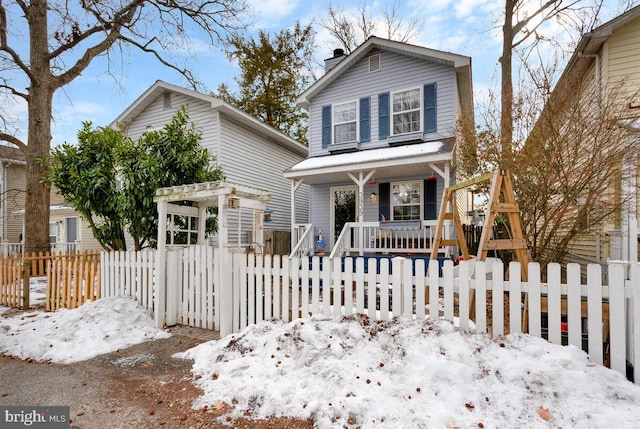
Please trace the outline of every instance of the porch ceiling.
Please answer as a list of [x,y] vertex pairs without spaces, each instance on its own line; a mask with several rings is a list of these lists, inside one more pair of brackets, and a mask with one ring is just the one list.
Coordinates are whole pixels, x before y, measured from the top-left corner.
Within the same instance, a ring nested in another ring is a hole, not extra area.
[[309,158],[295,165],[285,172],[284,177],[292,179],[303,179],[305,183],[312,184],[332,183],[351,180],[347,173],[366,172],[375,170],[374,178],[378,181],[394,180],[400,178],[431,175],[432,171],[427,163],[441,163],[453,159],[450,146],[442,141],[368,150],[341,154]]

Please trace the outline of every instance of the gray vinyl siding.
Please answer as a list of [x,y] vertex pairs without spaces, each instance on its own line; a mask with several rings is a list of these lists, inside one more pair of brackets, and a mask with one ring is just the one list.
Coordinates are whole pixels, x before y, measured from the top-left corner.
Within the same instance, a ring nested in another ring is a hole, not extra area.
[[426,84],[437,84],[437,132],[424,134],[424,140],[436,140],[454,136],[458,110],[458,98],[455,68],[451,66],[429,62],[415,58],[386,51],[381,51],[381,70],[370,74],[368,58],[366,56],[334,81],[311,101],[309,109],[309,125],[310,157],[328,154],[328,150],[321,147],[322,125],[322,107],[338,103],[358,100],[363,97],[370,97],[371,125],[371,141],[360,144],[359,149],[365,149],[388,146],[388,140],[378,140],[378,94],[386,92],[422,87]]
[[[224,173],[228,180],[250,185],[267,191],[271,194],[272,200],[267,206],[273,210],[272,221],[264,224],[266,229],[291,230],[291,182],[283,176],[283,172],[291,166],[303,160],[303,156],[294,154],[273,141],[269,140],[222,114],[220,120],[221,137],[219,162],[223,167]],[[307,221],[308,205],[308,187],[304,185],[296,191],[297,223],[303,223]]]
[[[268,139],[240,123],[211,108],[210,103],[177,93],[172,93],[172,105],[170,109],[164,108],[164,96],[160,95],[145,108],[129,125],[127,131],[129,136],[135,139],[149,128],[161,129],[182,105],[186,105],[190,119],[202,134],[201,145],[209,150],[217,165],[221,166],[227,180],[249,185],[268,191],[272,197],[272,202],[267,205],[274,211],[272,217],[273,221],[265,224],[265,228],[272,229],[291,230],[291,185],[289,180],[284,178],[283,172],[291,166],[301,161],[305,157],[293,153],[276,142]],[[296,192],[296,222],[303,223],[308,221],[308,185],[302,185]]]
[[196,124],[196,129],[202,133],[202,146],[207,148],[212,155],[216,156],[218,152],[217,141],[218,143],[218,125],[217,114],[213,114],[209,103],[184,95],[176,93],[171,93],[171,108],[165,108],[163,95],[159,96],[137,116],[132,121],[128,126],[126,131],[128,136],[135,140],[139,138],[143,133],[149,129],[154,130],[159,130],[163,128],[183,105],[186,106],[189,117],[191,122]]

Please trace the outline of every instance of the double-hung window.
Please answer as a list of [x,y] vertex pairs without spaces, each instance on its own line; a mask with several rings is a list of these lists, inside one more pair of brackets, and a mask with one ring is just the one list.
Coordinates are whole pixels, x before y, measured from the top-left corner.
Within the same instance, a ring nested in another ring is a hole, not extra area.
[[392,93],[392,134],[395,135],[422,131],[421,120],[422,104],[421,102],[422,98],[420,88],[405,90]]
[[355,101],[339,104],[333,106],[333,112],[334,136],[333,143],[336,144],[352,142],[357,142],[357,102]]
[[396,221],[419,220],[421,219],[422,194],[422,185],[420,181],[413,182],[399,182],[391,184],[391,192],[392,196],[391,200],[392,208],[392,220]]

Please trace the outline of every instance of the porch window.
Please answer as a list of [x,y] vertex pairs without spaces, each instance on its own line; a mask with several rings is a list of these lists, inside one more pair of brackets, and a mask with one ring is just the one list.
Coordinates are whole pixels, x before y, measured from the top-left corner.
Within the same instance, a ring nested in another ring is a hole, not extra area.
[[392,212],[393,220],[420,220],[421,216],[422,186],[420,181],[412,182],[394,183],[391,185],[392,195],[391,201],[392,203]]
[[393,135],[417,132],[421,131],[421,92],[420,88],[413,89],[392,93],[392,125]]
[[333,144],[337,144],[357,141],[357,105],[356,100],[352,102],[334,105],[333,110],[334,136]]
[[49,223],[49,239],[51,244],[53,244],[57,243],[58,229],[58,224],[54,222],[55,223]]

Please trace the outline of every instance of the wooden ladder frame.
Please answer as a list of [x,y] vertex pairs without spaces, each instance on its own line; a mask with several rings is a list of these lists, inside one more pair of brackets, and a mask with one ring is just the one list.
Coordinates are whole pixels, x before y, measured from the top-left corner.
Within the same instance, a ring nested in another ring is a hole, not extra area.
[[[461,251],[463,260],[470,259],[458,208],[455,203],[455,191],[490,180],[492,181],[488,203],[489,211],[485,219],[477,256],[478,260],[485,261],[489,250],[514,250],[517,258],[521,265],[522,280],[527,282],[528,266],[527,244],[522,231],[519,211],[519,207],[516,203],[511,176],[509,170],[499,169],[494,171],[464,182],[446,188],[444,192],[434,239],[431,259],[437,259],[437,250],[442,246],[458,246]],[[498,213],[506,213],[509,221],[510,239],[491,239],[491,233],[493,224]],[[453,239],[442,239],[444,220],[453,220],[457,237]]]

